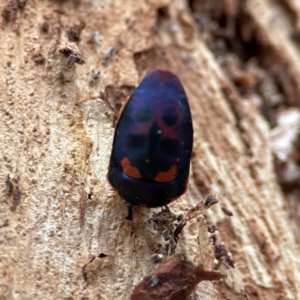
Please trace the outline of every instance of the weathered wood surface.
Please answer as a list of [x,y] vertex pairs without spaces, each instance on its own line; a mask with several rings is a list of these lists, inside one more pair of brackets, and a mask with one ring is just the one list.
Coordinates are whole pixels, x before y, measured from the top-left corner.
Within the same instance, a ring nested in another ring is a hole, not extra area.
[[[300,299],[300,280],[299,237],[294,235],[300,230],[285,209],[287,205],[276,176],[270,140],[271,126],[260,113],[262,93],[257,93],[258,83],[272,73],[281,87],[271,92],[270,98],[277,96],[299,114],[300,76],[300,57],[296,42],[291,36],[299,27],[300,8],[296,1],[286,1],[281,5],[265,0],[247,0],[242,8],[234,1],[223,1],[222,18],[227,18],[227,26],[221,35],[233,44],[232,49],[239,49],[233,20],[238,20],[241,31],[240,41],[248,41],[252,54],[257,52],[257,60],[242,67],[226,51],[210,23],[193,17],[200,13],[197,1],[190,1],[191,7],[183,0],[129,1],[28,1],[22,9],[13,0],[1,2],[2,18],[0,32],[1,57],[0,70],[0,136],[1,142],[0,179],[2,183],[0,216],[0,299],[129,299],[134,287],[158,266],[154,263],[145,224],[155,210],[140,208],[133,208],[133,221],[126,220],[127,210],[125,202],[115,195],[105,179],[114,129],[115,115],[105,102],[99,98],[99,91],[103,92],[117,109],[149,68],[169,69],[180,76],[188,96],[194,121],[194,147],[188,193],[169,206],[174,213],[185,213],[209,194],[217,194],[221,204],[213,206],[207,213],[211,223],[218,225],[217,242],[224,243],[235,263],[235,268],[220,269],[227,274],[227,279],[219,281],[204,281],[198,284],[193,299]],[[184,228],[176,248],[176,254],[183,254],[197,266],[200,262],[198,238],[202,236],[195,217]],[[211,270],[213,266],[213,247],[208,245],[207,268]],[[229,218],[221,210],[221,206],[227,207],[235,215]],[[94,256],[98,256],[86,268],[84,281],[82,269]],[[296,117],[294,137],[299,133],[299,122]],[[90,79],[98,71],[102,72],[99,79]]]

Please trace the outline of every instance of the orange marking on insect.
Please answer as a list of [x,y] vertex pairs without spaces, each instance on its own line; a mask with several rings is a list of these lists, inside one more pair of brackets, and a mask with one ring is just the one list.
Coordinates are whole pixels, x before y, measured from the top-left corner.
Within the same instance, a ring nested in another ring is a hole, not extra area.
[[134,178],[141,178],[140,172],[139,172],[138,168],[132,166],[130,160],[126,157],[121,160],[121,165],[124,173],[128,176]]
[[168,182],[174,179],[174,178],[177,174],[177,169],[176,165],[172,165],[169,170],[160,172],[155,176],[154,180],[158,182]]

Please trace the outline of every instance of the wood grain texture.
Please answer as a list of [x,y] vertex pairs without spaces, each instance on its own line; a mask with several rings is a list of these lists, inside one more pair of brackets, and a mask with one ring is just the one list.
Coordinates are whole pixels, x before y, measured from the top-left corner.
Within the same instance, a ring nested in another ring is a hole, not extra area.
[[[271,128],[256,104],[261,95],[242,93],[235,80],[238,73],[223,67],[224,58],[213,51],[185,0],[121,1],[28,1],[22,9],[9,0],[1,2],[2,17],[0,31],[1,58],[0,63],[0,158],[0,181],[2,185],[0,201],[0,299],[129,299],[133,289],[158,267],[153,258],[153,248],[146,223],[158,209],[133,207],[133,220],[128,222],[126,203],[113,192],[106,180],[106,176],[116,116],[102,98],[106,95],[110,104],[118,109],[149,68],[167,69],[179,75],[187,93],[194,122],[194,146],[188,192],[168,207],[176,214],[184,214],[210,194],[217,194],[221,204],[214,205],[207,213],[209,223],[218,225],[217,243],[225,245],[235,263],[235,268],[220,268],[228,277],[219,281],[203,281],[197,285],[192,299],[300,299],[298,223],[288,216],[286,201],[275,172],[272,148],[269,141]],[[265,73],[275,75],[281,89],[285,103],[299,109],[300,81],[299,51],[290,34],[299,27],[299,6],[295,0],[284,1],[284,6],[266,0],[260,1],[249,0],[244,3],[253,30],[250,35],[260,45],[258,58]],[[207,256],[205,265],[210,272],[214,265],[213,246],[208,241],[203,253],[197,242],[206,238],[202,227],[194,217],[187,224],[180,235],[175,253],[183,255],[197,266]],[[235,1],[222,1],[228,5],[227,17],[235,18],[239,13]],[[221,205],[233,212],[232,218],[222,212]],[[99,71],[100,77],[91,82],[92,75]],[[299,200],[298,194],[293,193],[294,202]],[[238,77],[247,82],[253,77]],[[244,39],[250,33],[244,27]],[[300,207],[294,203],[295,211]]]

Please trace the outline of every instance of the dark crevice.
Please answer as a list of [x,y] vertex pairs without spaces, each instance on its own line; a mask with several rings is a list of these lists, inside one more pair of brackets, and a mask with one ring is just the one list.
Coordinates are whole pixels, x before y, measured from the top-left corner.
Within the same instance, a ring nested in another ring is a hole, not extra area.
[[158,9],[157,10],[157,19],[158,21],[166,18],[169,18],[169,14],[168,7],[162,7]]
[[[229,81],[223,91],[228,99],[236,118],[238,131],[244,132],[239,123],[240,118],[239,103],[240,96],[250,99],[259,98],[258,107],[272,129],[278,125],[278,115],[292,107],[300,108],[300,89],[285,59],[278,49],[274,48],[251,15],[242,1],[196,0],[187,0],[191,13],[202,37],[216,57],[227,76]],[[275,158],[274,160],[279,182],[285,192],[300,191],[300,179],[289,182],[284,182],[284,177],[288,170],[288,166],[280,162]],[[297,28],[298,16],[296,10],[289,1],[274,0],[273,4],[279,8],[282,13],[286,15],[286,19],[291,23],[291,27]],[[293,144],[293,154],[290,161],[300,169],[300,141]],[[296,30],[290,34],[294,42],[300,44],[300,32]],[[245,140],[246,151],[249,146]]]
[[128,215],[126,216],[126,220],[131,221],[133,220],[133,214],[132,205],[130,204],[127,205],[128,209]]
[[[189,4],[194,18],[197,23],[201,33],[206,37],[206,41],[211,50],[214,52],[224,69],[228,69],[226,62],[226,56],[232,55],[245,66],[252,60],[256,60],[256,67],[271,73],[272,74],[274,83],[283,94],[285,98],[285,104],[289,106],[300,107],[300,92],[297,86],[289,72],[287,65],[280,54],[272,46],[260,31],[252,18],[248,13],[246,8],[240,2],[230,9],[225,7],[224,1],[217,1],[214,6],[208,1],[203,1],[189,0]],[[260,94],[257,85],[253,85],[250,92]],[[242,83],[241,86],[237,85],[238,89],[243,88]]]

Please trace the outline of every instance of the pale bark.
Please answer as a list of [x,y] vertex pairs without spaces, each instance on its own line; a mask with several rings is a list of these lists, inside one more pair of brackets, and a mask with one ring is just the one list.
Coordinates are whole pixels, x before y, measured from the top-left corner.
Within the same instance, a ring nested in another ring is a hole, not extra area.
[[[260,113],[254,97],[242,96],[232,79],[237,73],[229,69],[222,69],[216,57],[206,44],[205,35],[200,32],[184,0],[126,1],[37,1],[31,0],[22,8],[12,5],[12,14],[2,20],[0,31],[1,58],[0,71],[0,136],[1,140],[0,179],[2,183],[0,216],[0,299],[129,299],[134,287],[158,266],[154,263],[145,225],[153,213],[161,210],[133,207],[133,221],[126,220],[127,212],[126,202],[114,193],[106,180],[106,175],[114,129],[115,115],[99,95],[100,90],[106,94],[109,101],[118,108],[149,68],[169,69],[180,77],[188,95],[194,122],[194,146],[188,192],[169,206],[175,214],[185,213],[210,193],[217,194],[220,202],[207,212],[210,223],[218,225],[217,243],[224,243],[235,263],[235,268],[219,269],[227,275],[227,279],[216,281],[204,281],[198,284],[193,299],[300,299],[300,272],[299,246],[294,235],[299,229],[288,215],[284,198],[275,173],[270,138],[270,126]],[[257,38],[287,70],[292,87],[285,93],[294,106],[299,108],[300,80],[300,61],[299,50],[290,36],[299,23],[300,8],[296,0],[284,1],[294,18],[293,23],[286,9],[268,0],[247,0],[245,6]],[[197,266],[200,262],[198,238],[204,235],[195,217],[182,229],[176,249],[176,254],[183,254]],[[235,1],[225,1],[228,8],[227,18],[235,18]],[[208,245],[207,270],[213,268],[213,248]],[[72,42],[68,37],[71,28],[80,35],[80,41]],[[221,210],[221,205],[233,212],[233,217],[226,216]],[[1,11],[11,9],[4,0],[0,4]],[[99,79],[90,77],[98,71],[102,72]],[[86,264],[85,281],[81,270]]]

